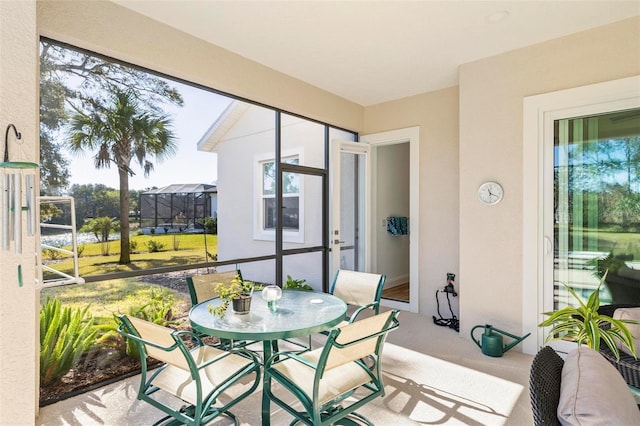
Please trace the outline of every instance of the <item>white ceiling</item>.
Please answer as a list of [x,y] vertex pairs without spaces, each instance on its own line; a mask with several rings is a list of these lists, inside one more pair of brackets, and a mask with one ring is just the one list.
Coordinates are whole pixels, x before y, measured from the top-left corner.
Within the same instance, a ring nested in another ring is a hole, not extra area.
[[[580,1],[455,1],[385,1],[349,0],[339,1],[317,0],[279,1],[203,0],[112,0],[117,3],[252,60],[364,106],[458,85],[458,65],[627,18],[640,14],[640,1]],[[505,18],[496,20],[502,12]]]

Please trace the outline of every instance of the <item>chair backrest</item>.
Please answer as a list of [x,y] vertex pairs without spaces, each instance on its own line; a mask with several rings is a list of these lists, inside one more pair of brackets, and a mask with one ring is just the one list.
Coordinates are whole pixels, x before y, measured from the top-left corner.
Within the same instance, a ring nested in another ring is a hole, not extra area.
[[191,297],[192,305],[218,297],[218,295],[215,288],[218,283],[231,284],[231,281],[238,276],[241,280],[242,278],[240,270],[230,270],[232,271],[210,273],[201,275],[191,276],[186,278],[189,291]]
[[562,370],[564,362],[560,356],[549,346],[545,346],[535,356],[532,363],[530,373],[530,393],[531,403],[535,426],[548,425],[560,425],[557,416],[557,410],[560,398],[560,390]]
[[349,324],[331,331],[319,360],[319,364],[324,363],[324,371],[373,355],[379,356],[385,339],[388,332],[398,327],[399,324],[397,318],[399,311],[393,310],[372,316]]
[[143,358],[145,354],[158,360],[181,368],[188,371],[191,370],[185,356],[184,345],[179,338],[174,338],[174,330],[139,318],[124,315],[120,315],[120,320],[125,329],[125,337],[135,339],[140,348],[143,346],[145,351],[140,350],[140,354]]
[[379,311],[379,304],[386,276],[381,274],[368,273],[359,271],[339,270],[335,274],[330,293],[341,299],[346,303],[351,305],[364,306],[372,303],[376,303],[374,310],[377,315]]

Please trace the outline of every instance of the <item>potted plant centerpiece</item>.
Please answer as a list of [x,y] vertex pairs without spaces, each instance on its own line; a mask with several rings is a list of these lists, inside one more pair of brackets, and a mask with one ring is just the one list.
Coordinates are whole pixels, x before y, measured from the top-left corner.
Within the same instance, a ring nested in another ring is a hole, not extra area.
[[218,297],[222,302],[217,306],[208,305],[209,312],[215,316],[223,318],[230,304],[232,304],[233,311],[237,314],[247,314],[250,309],[251,299],[256,285],[250,281],[243,281],[238,274],[229,284],[221,283],[217,283],[215,287]]
[[590,296],[586,304],[572,288],[563,283],[565,287],[580,305],[576,307],[569,306],[557,311],[542,313],[549,317],[538,325],[542,327],[552,327],[549,332],[545,341],[566,339],[574,341],[579,345],[586,344],[589,348],[599,351],[600,343],[604,342],[618,360],[620,356],[617,342],[620,342],[629,349],[632,355],[637,358],[633,337],[626,324],[637,324],[637,321],[626,319],[617,319],[599,313],[600,303],[600,289],[606,278],[607,273],[605,271],[598,286]]

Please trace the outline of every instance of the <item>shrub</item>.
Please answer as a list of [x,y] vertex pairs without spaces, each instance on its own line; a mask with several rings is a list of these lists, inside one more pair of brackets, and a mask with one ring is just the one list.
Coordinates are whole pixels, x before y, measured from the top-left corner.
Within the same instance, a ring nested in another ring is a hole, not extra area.
[[85,246],[83,245],[78,245],[77,248],[77,254],[79,258],[85,250]]
[[96,332],[93,328],[93,319],[87,313],[89,304],[82,309],[63,308],[59,300],[48,297],[40,312],[40,381],[42,385],[48,385],[58,380],[71,369],[83,353],[90,348],[94,340]]
[[[139,318],[164,326],[177,324],[179,322],[173,320],[173,315],[174,295],[167,290],[162,289],[157,291],[151,290],[150,301],[139,306],[131,307],[128,314],[133,317]],[[139,358],[139,352],[135,341],[125,338],[117,332],[120,321],[115,313],[112,320],[100,323],[94,328],[99,332],[98,344],[111,348],[130,357]]]
[[206,232],[212,234],[217,234],[217,217],[213,217],[209,216],[204,219],[204,221],[203,225]]
[[283,289],[306,290],[313,290],[313,288],[307,284],[305,284],[306,280],[307,279],[301,279],[297,280],[293,279],[290,275],[287,275],[287,280],[285,284],[283,285]]
[[154,240],[148,240],[146,244],[149,251],[150,252],[158,252],[160,251],[164,248],[164,244],[158,241]]
[[93,233],[98,242],[104,242],[108,241],[111,232],[119,230],[120,224],[118,220],[111,218],[107,216],[99,217],[98,218],[86,219],[84,225],[80,228],[80,232],[89,232]]
[[62,254],[60,251],[53,249],[47,248],[42,250],[43,257],[50,260],[56,260],[62,258]]
[[108,256],[110,253],[110,241],[100,242],[101,255],[104,256]]
[[130,248],[130,252],[136,252],[138,245],[137,241],[133,240],[130,240],[129,246]]
[[129,314],[132,316],[139,318],[164,326],[173,324],[177,324],[177,322],[173,320],[173,315],[174,295],[165,289],[163,289],[156,291],[151,289],[150,301],[142,305],[131,308]]

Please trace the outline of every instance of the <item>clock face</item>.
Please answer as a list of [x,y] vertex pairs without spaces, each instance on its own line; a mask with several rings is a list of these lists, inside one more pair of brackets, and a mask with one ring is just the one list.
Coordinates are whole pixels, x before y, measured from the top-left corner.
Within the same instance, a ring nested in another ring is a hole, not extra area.
[[502,200],[504,193],[502,186],[498,183],[494,182],[484,182],[478,189],[478,196],[480,200],[483,204],[490,205],[496,204]]

